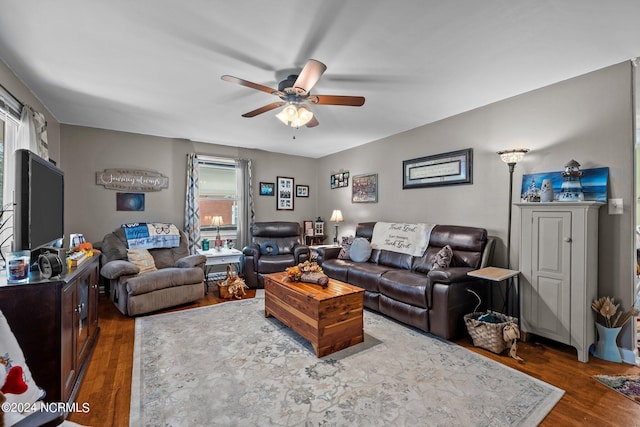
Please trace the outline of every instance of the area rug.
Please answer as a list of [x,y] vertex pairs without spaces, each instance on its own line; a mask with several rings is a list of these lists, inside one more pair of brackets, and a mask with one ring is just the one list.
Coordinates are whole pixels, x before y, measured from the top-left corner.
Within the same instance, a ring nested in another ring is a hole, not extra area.
[[365,342],[318,359],[308,342],[274,318],[264,318],[264,298],[254,298],[136,319],[136,327],[130,421],[132,426],[450,426],[533,426],[538,424],[562,397],[564,391],[449,342],[444,341],[371,312],[365,310]]
[[622,375],[618,376],[600,375],[595,375],[594,378],[604,385],[632,400],[640,404],[640,375],[628,375],[626,376]]

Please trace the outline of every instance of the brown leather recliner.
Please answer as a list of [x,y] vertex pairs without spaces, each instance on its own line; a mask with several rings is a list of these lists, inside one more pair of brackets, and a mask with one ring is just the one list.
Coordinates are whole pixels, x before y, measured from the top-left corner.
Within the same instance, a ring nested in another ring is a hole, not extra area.
[[251,288],[264,288],[263,274],[279,272],[305,261],[309,258],[309,247],[302,243],[300,223],[295,222],[274,222],[255,222],[252,228],[252,244],[242,249],[245,256],[245,282]]

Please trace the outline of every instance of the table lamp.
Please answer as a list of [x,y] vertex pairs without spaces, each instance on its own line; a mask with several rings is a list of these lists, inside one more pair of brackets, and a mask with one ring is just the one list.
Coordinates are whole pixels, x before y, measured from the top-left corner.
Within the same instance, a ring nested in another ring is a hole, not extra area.
[[217,231],[215,243],[215,247],[219,250],[222,246],[222,242],[220,234],[220,226],[224,224],[223,223],[222,216],[213,216],[211,223],[212,226],[216,226],[217,227]]
[[336,233],[334,239],[334,243],[338,243],[338,227],[339,227],[338,223],[340,222],[344,222],[344,219],[341,210],[333,210],[330,220],[332,222],[336,222],[335,229],[336,227]]

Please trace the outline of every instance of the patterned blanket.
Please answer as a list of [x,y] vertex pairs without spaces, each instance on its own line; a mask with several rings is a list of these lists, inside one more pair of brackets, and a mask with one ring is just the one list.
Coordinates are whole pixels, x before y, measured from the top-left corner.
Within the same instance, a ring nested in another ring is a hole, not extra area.
[[377,222],[374,227],[371,243],[373,249],[385,250],[407,254],[414,256],[422,256],[427,248],[430,238],[431,232],[436,224],[431,224],[417,223],[413,224],[409,223],[395,223]]
[[162,223],[132,223],[128,224],[121,224],[126,236],[129,249],[142,249],[165,248],[178,247],[180,240],[180,233],[176,226],[172,224]]

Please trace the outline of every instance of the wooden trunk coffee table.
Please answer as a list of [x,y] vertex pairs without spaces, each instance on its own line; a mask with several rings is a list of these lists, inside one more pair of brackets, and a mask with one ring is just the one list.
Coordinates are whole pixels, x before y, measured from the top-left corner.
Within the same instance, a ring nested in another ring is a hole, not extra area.
[[363,308],[364,290],[337,280],[329,279],[329,284],[327,288],[323,288],[319,285],[301,282],[285,282],[286,272],[264,274],[265,302],[265,317],[273,316],[312,343],[317,357],[321,357],[364,341],[363,322]]

